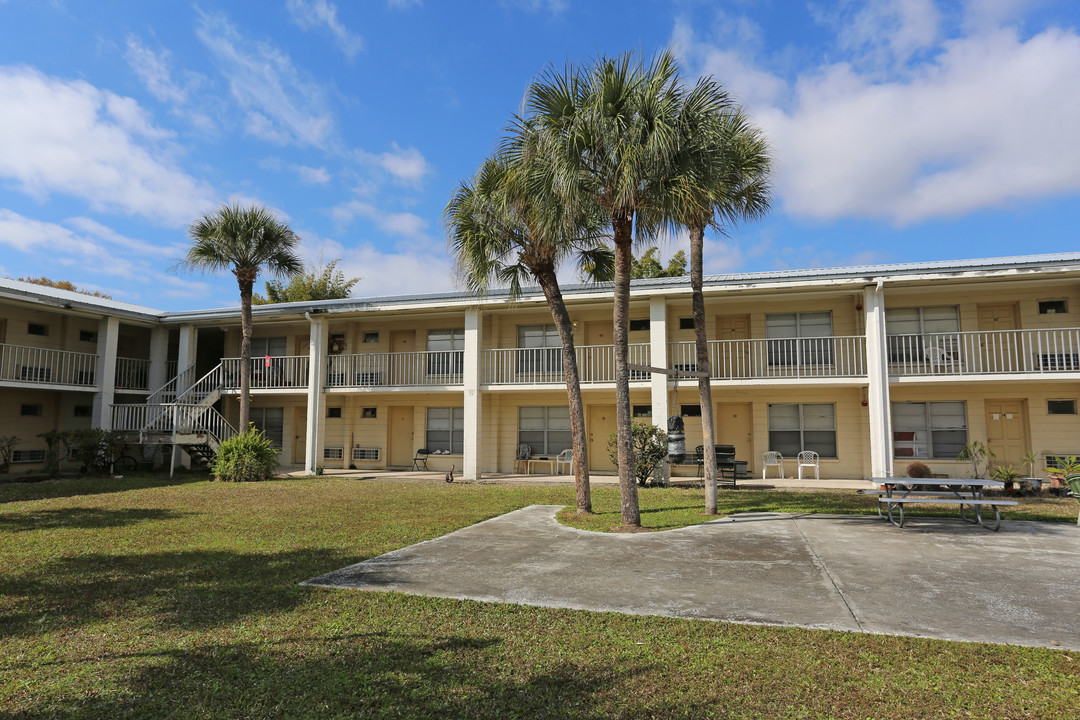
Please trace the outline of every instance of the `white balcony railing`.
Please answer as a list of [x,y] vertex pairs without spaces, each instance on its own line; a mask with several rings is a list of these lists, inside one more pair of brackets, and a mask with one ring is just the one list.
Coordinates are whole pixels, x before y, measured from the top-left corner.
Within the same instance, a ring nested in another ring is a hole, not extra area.
[[209,433],[219,442],[235,435],[236,431],[227,420],[211,407],[186,403],[175,403],[163,405],[141,404],[112,404],[112,430],[135,432],[166,433],[176,432],[182,434]]
[[[865,341],[864,336],[835,336],[833,337],[765,339],[719,340],[709,341],[708,346],[711,378],[721,380],[745,380],[791,378],[838,378],[866,376]],[[692,342],[669,343],[669,368],[691,371],[697,370],[696,344]]]
[[96,354],[47,349],[34,347],[0,344],[0,380],[24,382],[30,383],[92,387],[96,385],[96,367],[98,358]]
[[892,335],[887,338],[889,369],[891,375],[960,375],[1080,373],[1080,328],[1057,329],[949,332],[914,335]]
[[[481,351],[482,382],[489,385],[538,384],[560,384],[564,382],[561,348],[503,348]],[[615,382],[614,345],[597,345],[593,346],[579,346],[575,348],[578,363],[580,383],[585,384]],[[648,365],[650,356],[649,344],[631,344],[627,349],[630,364]],[[638,371],[631,371],[630,380],[649,380],[649,374]]]
[[459,385],[463,384],[464,352],[459,350],[445,350],[339,355],[329,356],[326,387],[344,388],[363,387],[413,387]]
[[150,360],[118,357],[116,361],[115,388],[119,390],[134,390],[149,391]]
[[[309,356],[273,356],[269,358],[259,357],[251,359],[251,389],[303,389],[307,387],[308,381]],[[240,358],[224,358],[222,362],[223,384],[226,390],[239,390],[241,383],[240,374],[241,362]]]

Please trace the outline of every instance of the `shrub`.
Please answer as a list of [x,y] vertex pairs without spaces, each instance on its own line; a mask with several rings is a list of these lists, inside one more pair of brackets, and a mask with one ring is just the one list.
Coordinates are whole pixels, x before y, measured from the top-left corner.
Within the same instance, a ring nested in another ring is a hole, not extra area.
[[[661,428],[646,422],[634,421],[631,426],[632,434],[632,446],[634,459],[635,473],[639,485],[644,486],[657,468],[667,457],[668,453],[667,440],[667,435]],[[613,433],[609,436],[608,445],[609,456],[618,467],[617,433]]]
[[18,437],[14,436],[0,436],[0,472],[8,472],[13,455],[14,448],[20,441]]
[[907,476],[913,478],[929,478],[933,476],[930,469],[925,463],[918,461],[908,464],[906,471]]
[[110,471],[115,460],[122,452],[124,445],[123,433],[92,428],[70,431],[60,434],[71,458],[80,464],[80,473],[106,473]]
[[257,481],[272,479],[279,464],[277,451],[267,437],[252,424],[249,430],[226,440],[221,443],[210,466],[211,471],[217,480],[235,482]]

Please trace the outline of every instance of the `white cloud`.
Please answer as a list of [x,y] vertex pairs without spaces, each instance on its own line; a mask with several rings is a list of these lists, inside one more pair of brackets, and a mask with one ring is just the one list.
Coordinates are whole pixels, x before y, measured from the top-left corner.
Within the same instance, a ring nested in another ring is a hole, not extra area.
[[329,182],[331,178],[330,174],[325,167],[316,168],[312,167],[298,165],[294,165],[293,167],[303,183],[310,184],[325,184]]
[[[883,218],[901,225],[935,217],[954,216],[1020,199],[1080,192],[1080,95],[1073,90],[1080,71],[1080,36],[1073,30],[1048,29],[1023,41],[1014,30],[998,30],[965,36],[936,45],[930,59],[914,62],[883,77],[878,69],[861,70],[845,61],[803,71],[792,87],[774,75],[748,64],[751,70],[765,75],[769,92],[757,94],[749,108],[765,130],[776,159],[776,189],[787,212],[822,220],[844,217]],[[708,44],[691,42],[687,54],[699,66],[714,68],[706,60],[726,51]]]
[[517,8],[532,12],[546,12],[554,16],[559,15],[569,7],[569,0],[500,0],[500,4],[504,7]]
[[185,73],[185,80],[182,85],[173,79],[170,63],[170,53],[166,50],[156,52],[141,42],[139,38],[133,35],[129,35],[126,42],[125,58],[132,69],[155,98],[173,106],[174,113],[185,118],[200,131],[211,133],[215,130],[214,122],[206,114],[191,106],[191,93],[200,84],[202,77],[192,73]]
[[252,41],[243,35],[222,14],[201,14],[197,35],[215,57],[223,74],[228,80],[233,97],[248,113],[244,129],[252,135],[279,144],[293,143],[323,147],[334,130],[334,122],[321,89],[314,81],[302,77],[287,55],[271,45]]
[[67,225],[99,239],[135,252],[142,255],[154,255],[165,258],[174,258],[183,254],[187,250],[183,244],[161,245],[127,237],[104,225],[90,218],[84,217],[75,217],[64,221]]
[[934,46],[940,37],[942,17],[933,0],[872,0],[859,5],[854,13],[846,12],[851,3],[842,4],[840,9],[832,18],[838,30],[838,40],[840,48],[865,54],[863,59],[878,64],[884,64],[891,61],[904,62],[916,53]]
[[377,164],[398,180],[404,183],[415,185],[420,183],[424,176],[430,172],[430,167],[420,151],[413,147],[403,148],[394,143],[391,150],[378,156]]
[[161,101],[181,105],[188,101],[188,91],[173,81],[168,61],[170,54],[166,51],[156,53],[144,45],[133,34],[127,37],[127,47],[125,58],[131,67],[143,82],[154,97]]
[[173,225],[182,224],[214,201],[214,190],[178,169],[170,159],[175,149],[168,140],[172,134],[153,125],[148,115],[135,101],[99,89],[83,81],[69,81],[49,77],[30,67],[0,67],[0,96],[5,100],[0,116],[0,175],[20,190],[44,201],[52,193],[62,193],[85,199],[94,210],[132,213]]
[[357,217],[361,217],[371,220],[378,227],[385,232],[414,240],[427,240],[426,230],[428,223],[421,217],[411,213],[393,213],[382,210],[369,203],[353,200],[337,206],[331,211],[331,216],[339,225],[344,226],[350,223]]
[[348,30],[337,17],[338,9],[336,5],[325,0],[287,0],[286,6],[298,26],[305,30],[310,30],[316,28],[323,28],[329,31],[344,54],[351,59],[363,49],[363,41],[361,37]]
[[386,253],[368,243],[363,243],[354,247],[346,247],[333,240],[304,237],[303,253],[309,257],[341,258],[338,268],[348,277],[361,277],[355,289],[357,295],[368,297],[391,295],[418,294],[455,290],[453,271],[450,261],[444,256],[436,256],[429,253],[404,251]]
[[964,14],[963,21],[966,27],[972,30],[978,31],[998,28],[1015,20],[1022,16],[1023,12],[1036,6],[1044,4],[1045,0],[965,0],[963,10]]
[[[148,243],[128,238],[88,218],[75,218],[67,221],[74,229],[58,224],[29,218],[7,209],[0,209],[0,246],[5,245],[13,251],[39,256],[47,255],[50,268],[64,267],[70,276],[61,278],[48,269],[43,273],[57,280],[66,279],[81,287],[102,290],[115,297],[137,298],[143,293],[154,298],[163,291],[169,296],[205,297],[209,288],[205,282],[185,280],[155,270],[147,259],[147,253],[155,255],[171,254],[175,247],[154,248]],[[117,280],[117,287],[110,287],[105,278]],[[122,248],[119,252],[110,245]]]

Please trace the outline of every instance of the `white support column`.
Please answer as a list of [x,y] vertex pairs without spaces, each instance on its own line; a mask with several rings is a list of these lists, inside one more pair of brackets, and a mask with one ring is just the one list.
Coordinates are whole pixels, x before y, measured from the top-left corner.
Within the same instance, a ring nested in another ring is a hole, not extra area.
[[890,393],[888,371],[888,357],[886,341],[885,308],[885,294],[883,286],[880,282],[874,286],[867,286],[864,291],[864,302],[866,337],[866,356],[868,379],[867,391],[871,458],[871,472],[873,477],[893,477],[893,462]]
[[[666,301],[664,296],[650,298],[650,366],[668,369],[667,342],[668,344]],[[660,373],[651,373],[651,396],[653,424],[667,432],[668,402],[668,377]]]
[[328,341],[325,316],[307,314],[310,325],[308,392],[305,455],[305,473],[314,474],[317,467],[323,463],[323,453],[326,406],[324,389],[327,358]]
[[182,325],[179,330],[179,338],[177,359],[178,363],[177,373],[181,372],[194,363],[196,358],[197,344],[197,328],[193,325]]
[[112,429],[112,406],[115,396],[115,384],[119,319],[113,316],[100,320],[98,334],[96,375],[97,387],[94,397],[92,409],[92,426],[106,430]]
[[482,399],[480,389],[480,356],[482,325],[482,316],[479,308],[473,308],[466,311],[465,318],[465,342],[463,362],[464,409],[462,480],[479,480],[481,476],[480,457],[480,440],[482,432]]
[[167,375],[167,356],[169,332],[167,328],[159,326],[151,329],[150,348],[149,356],[150,362],[148,379],[149,391],[154,392],[170,379]]

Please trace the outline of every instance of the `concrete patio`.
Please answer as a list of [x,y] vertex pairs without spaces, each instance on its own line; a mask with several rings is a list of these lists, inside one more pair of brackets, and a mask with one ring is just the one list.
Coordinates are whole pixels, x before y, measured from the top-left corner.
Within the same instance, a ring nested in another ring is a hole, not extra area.
[[1080,617],[1075,610],[1080,591],[1080,529],[1071,524],[1005,521],[997,534],[950,518],[914,518],[902,530],[875,516],[839,516],[762,513],[743,514],[677,530],[634,534],[591,533],[563,526],[555,520],[556,506],[532,506],[305,581],[307,585],[410,593],[420,595],[552,607],[1009,644],[1080,650]]

